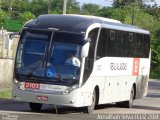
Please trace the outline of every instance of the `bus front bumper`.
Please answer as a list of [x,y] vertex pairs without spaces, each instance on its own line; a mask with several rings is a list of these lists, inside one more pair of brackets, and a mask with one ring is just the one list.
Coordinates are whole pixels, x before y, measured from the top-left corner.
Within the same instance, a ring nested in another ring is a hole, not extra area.
[[91,100],[89,99],[85,100],[86,96],[89,98],[90,98],[90,94],[88,93],[87,95],[85,92],[85,94],[81,92],[81,88],[76,89],[71,92],[68,94],[62,94],[58,95],[52,94],[42,93],[27,91],[19,89],[17,85],[14,82],[13,86],[13,90],[12,93],[13,99],[14,99],[27,102],[35,103],[50,104],[66,106],[75,107],[79,107],[88,106]]

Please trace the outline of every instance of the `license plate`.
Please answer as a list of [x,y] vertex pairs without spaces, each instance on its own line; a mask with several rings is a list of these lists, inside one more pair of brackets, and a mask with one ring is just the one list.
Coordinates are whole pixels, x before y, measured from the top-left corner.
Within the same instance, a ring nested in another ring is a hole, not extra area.
[[37,96],[37,100],[44,101],[48,101],[48,96]]
[[40,83],[35,83],[25,82],[25,88],[34,89],[40,89]]

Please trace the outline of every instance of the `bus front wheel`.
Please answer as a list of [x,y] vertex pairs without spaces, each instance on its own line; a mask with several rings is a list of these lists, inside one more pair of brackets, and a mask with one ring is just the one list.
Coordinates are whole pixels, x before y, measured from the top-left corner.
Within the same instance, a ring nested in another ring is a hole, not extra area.
[[29,103],[30,109],[34,111],[38,111],[41,110],[42,104],[38,103]]
[[96,103],[96,91],[94,89],[92,96],[92,100],[91,105],[83,108],[83,112],[89,114],[90,114],[94,111]]

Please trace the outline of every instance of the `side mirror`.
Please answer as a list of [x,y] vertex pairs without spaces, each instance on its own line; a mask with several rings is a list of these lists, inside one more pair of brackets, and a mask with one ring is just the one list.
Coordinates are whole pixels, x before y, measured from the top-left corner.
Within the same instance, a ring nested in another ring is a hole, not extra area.
[[13,42],[13,38],[17,35],[19,35],[19,33],[15,32],[16,33],[11,33],[7,34],[5,48],[6,46],[6,49],[10,50],[11,46]]
[[81,53],[81,57],[87,57],[88,55],[90,44],[88,41],[82,48]]

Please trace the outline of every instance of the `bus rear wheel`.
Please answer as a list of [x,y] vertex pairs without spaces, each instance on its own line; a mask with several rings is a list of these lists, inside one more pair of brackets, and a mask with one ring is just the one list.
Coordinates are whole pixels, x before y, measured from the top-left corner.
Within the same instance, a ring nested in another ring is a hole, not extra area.
[[96,103],[96,91],[94,89],[92,96],[92,100],[91,105],[83,108],[83,112],[89,114],[90,114],[94,111]]
[[127,101],[125,101],[125,107],[128,108],[132,108],[133,106],[134,98],[135,92],[134,91],[134,87],[132,87],[130,95],[130,99]]
[[133,86],[130,93],[130,99],[127,101],[120,102],[116,102],[116,105],[120,107],[131,108],[133,107],[134,95],[135,95],[134,88]]
[[42,104],[38,103],[29,103],[30,109],[34,111],[38,111],[41,110]]

